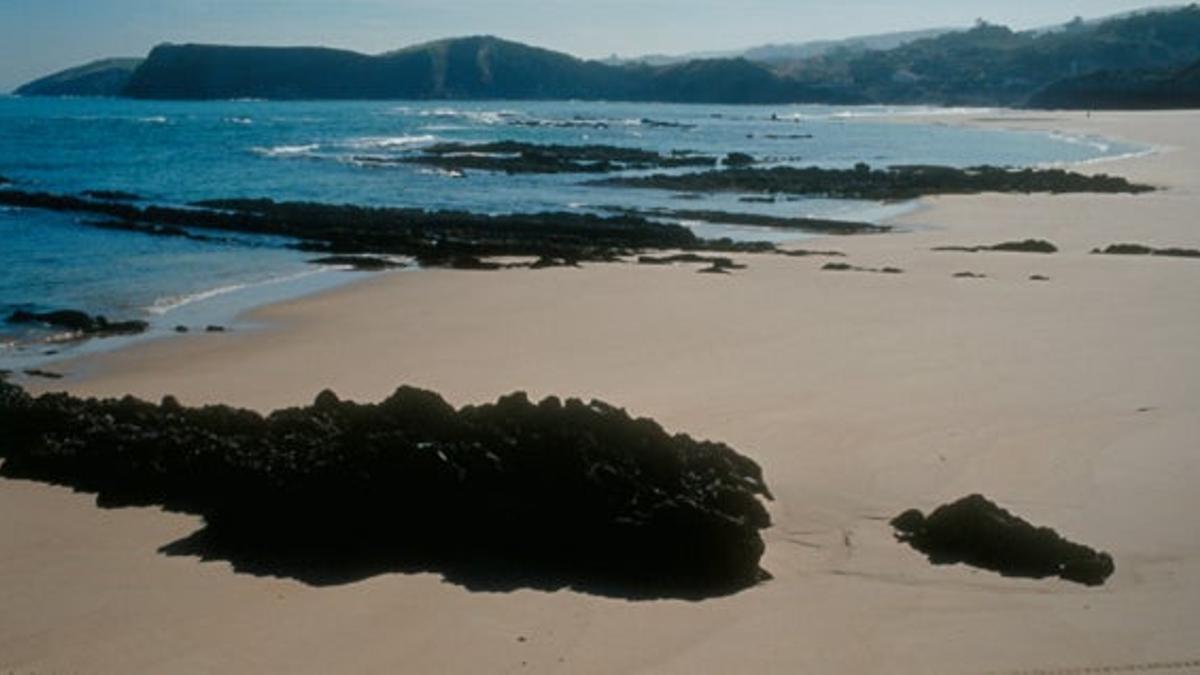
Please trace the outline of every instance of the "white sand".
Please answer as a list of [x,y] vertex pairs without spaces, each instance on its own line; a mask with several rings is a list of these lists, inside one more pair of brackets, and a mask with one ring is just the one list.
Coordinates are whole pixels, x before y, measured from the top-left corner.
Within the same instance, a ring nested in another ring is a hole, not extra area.
[[[273,329],[167,340],[96,359],[66,363],[68,390],[90,394],[177,395],[186,402],[221,401],[262,408],[305,402],[325,386],[348,398],[379,399],[401,382],[434,388],[456,404],[487,400],[512,390],[603,398],[692,435],[725,441],[759,461],[776,496],[764,565],[776,579],[735,596],[703,602],[629,602],[566,592],[477,593],[429,575],[387,575],[328,589],[234,573],[226,563],[160,555],[155,550],[198,529],[198,519],[149,509],[100,510],[90,496],[27,482],[0,481],[0,672],[564,672],[579,673],[886,672],[1096,672],[1113,667],[1200,670],[1200,375],[1200,260],[1088,256],[1090,248],[1122,241],[1200,248],[1200,112],[1083,115],[1004,113],[984,119],[947,116],[942,122],[1075,131],[1150,143],[1162,149],[1154,156],[1088,166],[1168,188],[1143,196],[982,196],[938,198],[903,219],[911,233],[821,240],[814,247],[842,249],[856,265],[903,267],[905,275],[819,272],[824,259],[744,256],[751,268],[730,277],[696,274],[686,267],[590,266],[582,270],[399,273],[258,312]],[[1028,519],[1114,554],[1118,571],[1103,588],[1007,578],[961,566],[935,567],[893,539],[886,520],[907,507],[925,508],[980,491]],[[932,245],[991,243],[1029,237],[1048,238],[1064,249],[1056,255],[929,252]],[[952,279],[958,270],[987,274],[985,279]]]

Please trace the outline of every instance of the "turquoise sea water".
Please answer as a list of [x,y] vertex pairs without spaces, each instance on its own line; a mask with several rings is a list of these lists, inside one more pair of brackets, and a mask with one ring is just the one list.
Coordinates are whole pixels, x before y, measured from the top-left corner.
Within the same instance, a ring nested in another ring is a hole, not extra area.
[[[1101,139],[888,122],[886,117],[911,115],[915,110],[813,106],[719,106],[569,102],[150,102],[101,99],[0,99],[0,173],[22,190],[73,193],[95,189],[133,192],[154,203],[183,204],[196,200],[237,196],[359,204],[461,209],[491,213],[597,209],[604,206],[694,208],[878,221],[907,207],[821,198],[764,204],[739,202],[737,195],[720,195],[682,202],[672,193],[583,186],[586,175],[516,176],[471,172],[463,180],[413,165],[379,165],[370,159],[400,156],[436,142],[509,140],[572,144],[595,143],[720,154],[738,150],[775,163],[848,167],[862,160],[876,166],[923,163],[963,166],[985,164],[1017,166],[1087,161],[1141,150]],[[89,228],[80,216],[0,207],[0,318],[17,309],[77,308],[119,319],[143,318],[152,322],[151,336],[169,333],[175,324],[226,323],[249,306],[336,285],[356,275],[306,264],[306,256],[287,247],[287,240],[246,236],[227,243],[205,243]],[[74,346],[45,343],[53,334],[0,324],[0,368],[22,367]],[[779,240],[803,235],[752,228],[696,225],[700,235]]]

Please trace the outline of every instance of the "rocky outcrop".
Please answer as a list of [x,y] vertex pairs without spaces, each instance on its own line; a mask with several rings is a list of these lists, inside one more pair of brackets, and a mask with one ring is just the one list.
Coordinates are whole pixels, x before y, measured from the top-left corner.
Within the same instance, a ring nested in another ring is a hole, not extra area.
[[1057,246],[1047,240],[1027,239],[1022,241],[1005,242],[993,245],[971,246],[942,246],[931,249],[936,252],[967,252],[971,253],[991,251],[1008,252],[1020,252],[1050,254],[1058,252]]
[[541,144],[512,141],[499,141],[487,143],[443,143],[423,148],[418,154],[385,161],[426,165],[449,171],[477,170],[513,174],[531,173],[542,174],[565,173],[604,173],[620,171],[686,167],[714,167],[717,158],[684,151],[676,151],[666,154],[636,148],[602,145],[573,145]]
[[1200,250],[1175,247],[1157,248],[1139,244],[1124,243],[1111,245],[1101,249],[1093,249],[1092,254],[1111,255],[1146,255],[1172,257],[1195,258],[1200,258]]
[[1001,508],[981,495],[975,494],[935,509],[927,516],[914,509],[905,512],[891,521],[899,539],[925,554],[936,565],[964,563],[1010,576],[1039,578],[1054,577],[1092,586],[1102,585],[1115,570],[1113,559],[1109,554],[1066,540],[1050,528],[1035,526]]
[[761,532],[771,521],[760,499],[771,497],[758,465],[725,445],[667,433],[656,423],[598,401],[546,399],[536,404],[519,392],[492,403],[455,409],[435,393],[403,386],[377,405],[346,402],[326,390],[310,405],[264,415],[225,406],[187,408],[168,396],[158,405],[130,398],[103,401],[50,393],[35,399],[15,385],[0,382],[0,474],[58,484],[97,494],[104,505],[151,504],[202,515],[207,528],[167,551],[230,559],[238,569],[299,578],[312,583],[338,583],[388,571],[440,571],[453,581],[484,588],[576,588],[626,597],[703,597],[742,589],[763,580]]
[[105,316],[93,316],[77,310],[63,310],[40,313],[18,310],[9,315],[7,322],[14,324],[36,324],[65,329],[86,337],[101,337],[138,334],[145,331],[149,326],[148,322],[137,320],[110,322]]
[[1131,183],[1125,179],[1102,174],[1088,175],[1056,169],[1014,169],[986,166],[963,169],[944,166],[895,166],[878,170],[860,162],[855,168],[843,169],[812,167],[731,168],[720,170],[689,173],[615,177],[594,181],[590,184],[696,192],[734,192],[812,195],[847,199],[894,200],[941,194],[975,194],[983,192],[1019,193],[1140,193],[1154,190],[1150,186]]

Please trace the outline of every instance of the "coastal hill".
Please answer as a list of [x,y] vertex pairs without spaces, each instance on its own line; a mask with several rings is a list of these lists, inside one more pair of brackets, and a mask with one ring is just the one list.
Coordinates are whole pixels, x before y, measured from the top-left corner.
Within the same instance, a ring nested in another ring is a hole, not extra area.
[[[1097,22],[1075,20],[1053,31],[1014,31],[1006,27],[981,22],[969,30],[947,33],[928,39],[918,40],[887,51],[841,52],[779,65],[777,72],[802,82],[847,88],[874,102],[896,104],[982,105],[1022,106],[1043,89],[1059,81],[1105,71],[1180,69],[1200,59],[1200,7],[1194,4],[1180,9],[1139,13]],[[1091,107],[1085,99],[1071,102],[1079,107]]]
[[378,55],[314,47],[243,47],[208,45],[159,45],[144,59],[100,62],[43,78],[16,91],[22,95],[101,95],[153,99],[566,99],[745,104],[756,103],[861,103],[1007,106],[1124,107],[1177,107],[1194,105],[1174,79],[1200,59],[1200,6],[1132,13],[1099,21],[1075,20],[1052,29],[1017,31],[982,21],[968,30],[894,36],[892,42],[844,43],[829,50],[799,51],[794,59],[778,52],[756,52],[758,58],[704,58],[664,64],[588,61],[565,54],[488,36],[441,40]]
[[1034,96],[1029,103],[1032,108],[1144,109],[1200,108],[1200,60],[1183,69],[1137,70],[1109,70],[1056,82]]
[[274,99],[565,99],[732,103],[760,103],[826,100],[835,96],[819,85],[806,85],[778,76],[765,66],[740,59],[697,61],[662,67],[634,66],[616,67],[493,37],[485,36],[437,41],[375,56],[346,51],[318,48],[237,47],[204,45],[162,45],[155,48],[120,93],[127,97],[155,99],[220,99],[248,97]]
[[18,88],[14,93],[23,96],[110,96],[119,94],[125,87],[134,71],[144,62],[142,58],[114,58],[99,60],[47,76],[28,83]]

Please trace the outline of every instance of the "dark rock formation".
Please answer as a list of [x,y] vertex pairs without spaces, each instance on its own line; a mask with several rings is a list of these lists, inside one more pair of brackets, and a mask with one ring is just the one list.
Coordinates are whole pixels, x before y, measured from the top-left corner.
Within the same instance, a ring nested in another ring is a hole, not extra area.
[[102,505],[154,504],[203,516],[207,528],[165,551],[230,559],[239,570],[295,577],[311,583],[338,583],[389,571],[437,571],[468,587],[492,589],[572,587],[626,597],[702,597],[736,591],[765,579],[758,563],[765,547],[759,532],[771,523],[759,497],[771,497],[757,464],[724,445],[666,433],[659,425],[598,401],[546,399],[536,404],[519,392],[489,404],[455,409],[434,393],[403,386],[380,404],[345,403],[326,390],[310,406],[276,411],[266,416],[224,406],[188,408],[168,396],[159,406],[129,397],[118,400],[81,399],[58,393],[33,398],[14,385],[0,382],[0,475],[55,483],[98,494]]
[[[839,235],[881,233],[890,231],[892,227],[859,221],[847,221],[801,217],[787,217],[753,213],[732,212],[716,210],[654,208],[643,209],[615,206],[601,206],[601,210],[638,217],[699,221],[717,224],[786,229]],[[743,198],[743,201],[757,201],[757,198]],[[774,198],[765,198],[773,203]]]
[[714,157],[679,151],[666,154],[635,148],[601,145],[561,145],[539,144],[514,141],[499,141],[486,143],[444,143],[422,148],[420,154],[381,161],[422,164],[452,171],[477,170],[514,174],[527,173],[605,173],[619,171],[682,167],[712,167],[717,163]]
[[1174,247],[1164,248],[1156,248],[1140,244],[1123,243],[1110,245],[1103,249],[1093,249],[1092,254],[1115,255],[1147,255],[1173,257],[1200,258],[1200,250]]
[[738,152],[731,152],[726,155],[721,163],[728,167],[744,167],[752,165],[755,163],[754,157],[746,153]]
[[19,310],[12,313],[6,320],[11,324],[41,324],[74,332],[86,337],[101,337],[137,334],[145,331],[149,326],[148,322],[137,320],[111,322],[104,316],[92,316],[78,310],[63,310],[41,313]]
[[987,278],[987,275],[983,274],[976,273],[969,271],[961,271],[963,272],[958,272],[952,275],[955,278],[980,279]]
[[677,263],[696,263],[710,265],[701,272],[725,272],[736,269],[745,269],[746,265],[740,264],[727,257],[720,257],[706,256],[693,253],[685,253],[658,257],[650,256],[641,256],[637,259],[639,264],[652,265],[671,265]]
[[880,268],[873,268],[857,266],[842,262],[831,262],[824,265],[821,269],[824,271],[850,271],[889,274],[901,274],[905,271],[900,268],[892,266],[887,266]]
[[976,246],[942,246],[931,249],[937,252],[970,252],[970,253],[991,251],[1010,252],[1024,252],[1049,254],[1057,252],[1058,248],[1052,243],[1045,240],[1027,239],[1022,241],[1004,242],[996,245]]
[[845,257],[844,253],[837,251],[827,251],[803,249],[789,249],[787,250],[781,250],[777,251],[778,254],[790,257],[809,257],[813,256],[828,257]]
[[1131,183],[1122,178],[1105,175],[1088,175],[1056,169],[1010,169],[986,166],[963,169],[941,166],[896,166],[878,170],[861,163],[852,169],[833,169],[814,167],[733,168],[693,173],[614,177],[595,181],[590,184],[683,191],[773,193],[812,195],[850,199],[899,200],[937,194],[974,194],[984,192],[1020,193],[1071,193],[1075,192],[1138,193],[1152,191],[1153,187]]
[[1010,576],[1041,578],[1054,576],[1090,586],[1102,585],[1115,569],[1111,555],[1065,539],[1049,528],[1036,527],[977,494],[937,508],[926,517],[918,510],[909,510],[894,519],[891,524],[897,531],[897,538],[927,555],[931,562],[938,565],[964,563]]
[[211,333],[222,333],[227,332],[227,328],[223,326],[219,325],[208,325],[205,329],[206,332]]
[[[691,249],[724,247],[728,250],[746,250],[751,244],[700,240],[687,227],[653,222],[629,215],[606,217],[583,213],[547,213],[495,215],[399,208],[378,208],[328,204],[276,202],[268,199],[239,199],[211,200],[183,208],[98,201],[73,196],[0,189],[0,204],[58,211],[96,214],[112,217],[115,221],[92,225],[173,236],[206,237],[174,230],[184,228],[275,235],[298,239],[302,249],[327,255],[364,253],[406,255],[419,259],[425,265],[435,265],[471,257],[526,256],[604,262],[643,249]],[[770,244],[757,243],[758,247],[773,248]]]
[[1029,276],[1030,281],[1036,281],[1043,282],[1050,281],[1050,277],[1044,275],[1037,274]]
[[177,333],[188,333],[190,329],[186,326],[182,325],[176,325],[173,330]]
[[63,379],[64,375],[56,372],[39,369],[27,369],[22,372],[28,376],[54,380]]

